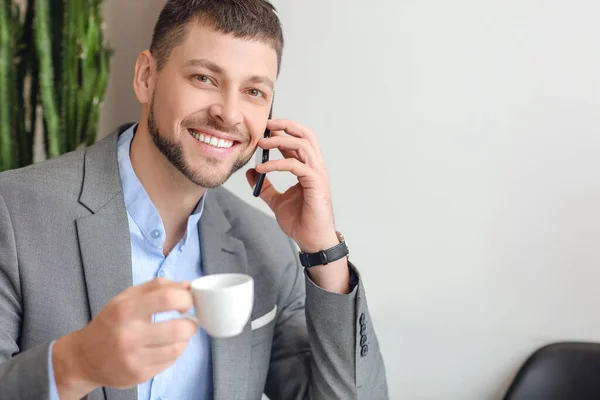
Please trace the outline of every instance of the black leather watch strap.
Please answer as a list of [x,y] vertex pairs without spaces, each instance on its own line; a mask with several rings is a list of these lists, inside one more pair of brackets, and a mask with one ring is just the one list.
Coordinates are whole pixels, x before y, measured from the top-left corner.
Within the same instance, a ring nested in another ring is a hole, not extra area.
[[345,241],[343,241],[332,248],[314,253],[299,253],[301,263],[304,267],[309,268],[316,266],[323,265],[327,265],[328,263],[336,261],[348,255],[349,251]]

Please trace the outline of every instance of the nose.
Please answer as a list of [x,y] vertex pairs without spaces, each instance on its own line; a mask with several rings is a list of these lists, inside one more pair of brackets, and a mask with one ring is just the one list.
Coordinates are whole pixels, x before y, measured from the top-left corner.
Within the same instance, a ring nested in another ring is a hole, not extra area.
[[233,95],[228,95],[223,97],[221,101],[217,102],[210,107],[209,112],[212,117],[220,121],[220,122],[224,127],[231,128],[235,127],[243,121],[242,113],[240,109],[239,100],[237,96]]

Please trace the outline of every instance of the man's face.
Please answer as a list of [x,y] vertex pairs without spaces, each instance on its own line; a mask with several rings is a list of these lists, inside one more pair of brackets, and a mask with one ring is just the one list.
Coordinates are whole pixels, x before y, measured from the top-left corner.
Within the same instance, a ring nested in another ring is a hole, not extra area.
[[259,141],[263,136],[273,95],[273,85],[277,76],[277,53],[270,45],[261,41],[242,39],[221,33],[201,24],[194,23],[190,25],[186,39],[180,46],[174,48],[164,68],[157,75],[148,116],[148,128],[155,144],[160,151],[183,175],[196,184],[206,188],[213,188],[221,185],[236,171],[241,168],[251,159]]

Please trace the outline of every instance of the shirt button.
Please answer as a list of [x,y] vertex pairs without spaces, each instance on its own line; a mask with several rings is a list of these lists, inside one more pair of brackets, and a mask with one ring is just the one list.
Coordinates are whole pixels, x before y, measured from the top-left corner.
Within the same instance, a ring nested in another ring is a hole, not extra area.
[[164,270],[159,270],[158,275],[160,277],[164,277],[165,275],[165,274]]
[[161,232],[157,229],[156,229],[151,232],[151,236],[153,239],[157,239],[161,237]]

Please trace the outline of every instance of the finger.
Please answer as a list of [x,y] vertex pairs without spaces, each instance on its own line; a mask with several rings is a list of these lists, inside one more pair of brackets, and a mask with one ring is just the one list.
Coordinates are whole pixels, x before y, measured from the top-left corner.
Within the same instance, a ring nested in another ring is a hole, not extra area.
[[157,347],[174,344],[175,343],[189,340],[195,334],[198,329],[196,323],[187,318],[179,318],[177,319],[156,323],[147,328],[144,334],[144,347]]
[[300,157],[296,151],[289,150],[285,150],[279,149],[280,153],[282,154],[283,158],[287,158],[300,159]]
[[306,138],[315,150],[320,154],[320,147],[316,139],[316,135],[309,129],[293,121],[285,119],[273,119],[268,121],[267,126],[271,131],[283,131],[292,136],[300,138]]
[[[265,176],[263,183],[262,189],[259,196],[274,212],[277,206],[277,202],[281,195],[281,193],[277,191],[268,178]],[[247,171],[246,176],[251,187],[254,188],[258,179],[258,173],[255,169],[251,169]]]
[[267,138],[263,139],[259,142],[259,146],[264,149],[279,149],[282,153],[287,152],[295,152],[297,157],[293,157],[304,163],[315,166],[318,161],[317,155],[314,149],[307,140],[289,136],[277,136],[275,137]]
[[165,278],[156,278],[142,284],[137,285],[129,288],[124,291],[128,293],[127,294],[136,296],[140,294],[154,291],[169,287],[178,288],[189,289],[191,283],[186,281],[182,282],[177,282],[171,281]]
[[270,135],[271,137],[276,136],[290,136],[282,130],[270,130]]
[[193,297],[190,291],[181,287],[168,286],[166,287],[162,287],[153,291],[143,293],[138,296],[136,303],[137,303],[136,312],[138,316],[146,316],[167,311],[172,311],[187,312],[193,305]]
[[[299,156],[296,151],[279,149],[280,153],[282,154],[284,158],[299,158]],[[272,133],[271,131],[271,136],[279,136],[290,137],[283,131],[273,131]]]
[[186,341],[179,342],[164,346],[144,349],[144,360],[147,365],[164,366],[164,370],[171,365],[184,353],[188,346],[189,342]]
[[293,158],[274,160],[261,164],[256,167],[256,171],[260,173],[267,173],[277,171],[285,171],[290,172],[299,178],[309,176],[314,173],[312,168],[298,160]]
[[254,168],[253,168],[246,170],[246,177],[248,182],[252,189],[253,188],[254,188],[258,180],[258,174]]

